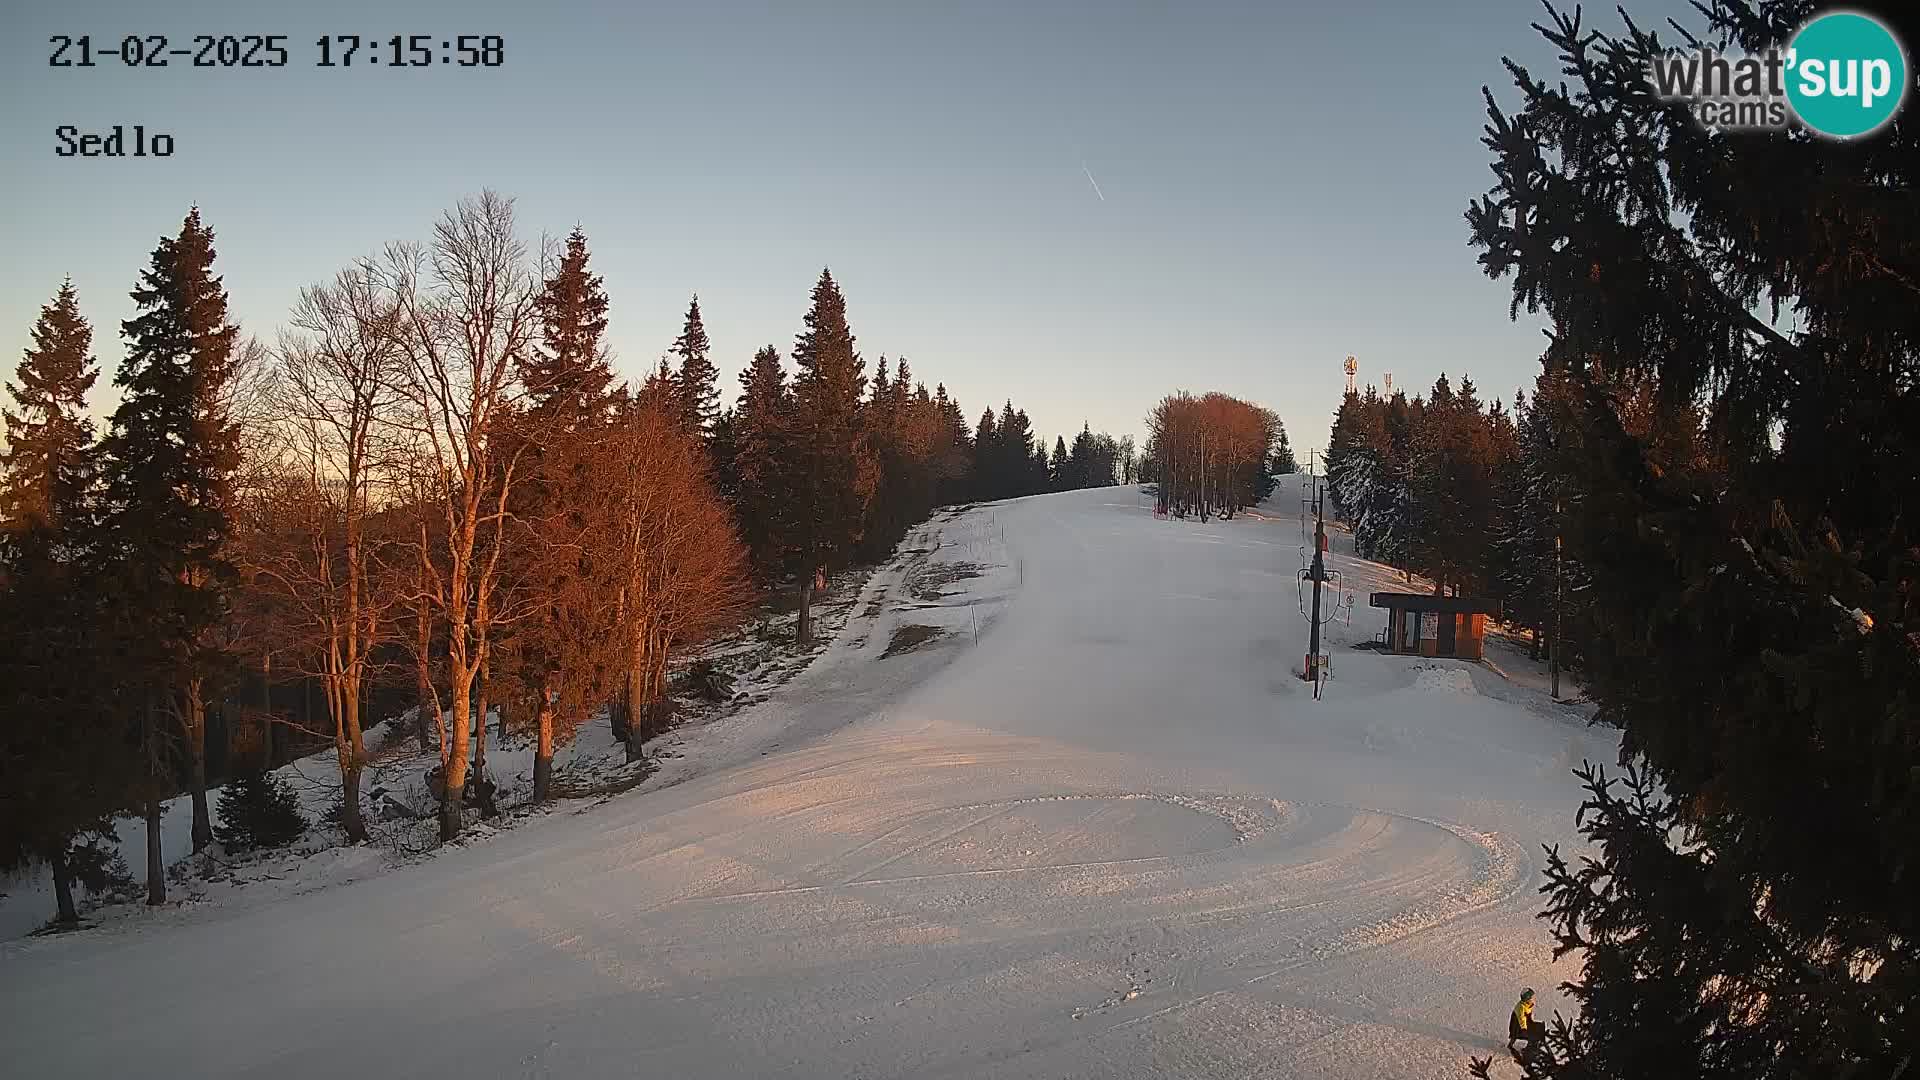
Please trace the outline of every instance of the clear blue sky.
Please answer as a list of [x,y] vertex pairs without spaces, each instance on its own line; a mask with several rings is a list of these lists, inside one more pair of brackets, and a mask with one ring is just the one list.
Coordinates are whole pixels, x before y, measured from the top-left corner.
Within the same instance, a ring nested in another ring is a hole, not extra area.
[[[1289,3],[876,3],[478,4],[409,0],[375,4],[27,4],[11,12],[0,120],[7,184],[0,286],[0,361],[9,377],[37,310],[71,273],[108,373],[119,363],[128,292],[154,243],[196,202],[217,234],[220,268],[243,327],[271,341],[300,287],[395,239],[421,239],[439,210],[486,186],[514,196],[529,237],[584,225],[613,303],[611,339],[623,374],[647,370],[675,336],[689,295],[698,291],[726,386],[759,344],[791,345],[820,266],[832,266],[866,359],[906,354],[927,384],[943,380],[973,418],[1011,396],[1048,439],[1081,426],[1136,434],[1151,404],[1172,389],[1223,390],[1275,408],[1298,448],[1323,445],[1350,352],[1367,382],[1386,370],[1410,390],[1467,370],[1489,398],[1531,381],[1542,340],[1537,321],[1509,322],[1507,286],[1483,278],[1466,244],[1463,207],[1489,185],[1479,86],[1506,83],[1498,58],[1510,53],[1550,75],[1533,0]],[[280,69],[127,69],[110,53],[93,70],[49,68],[49,34],[87,35],[109,50],[128,34],[287,34],[292,63]],[[498,34],[506,41],[503,68],[316,68],[316,36],[360,36]],[[104,129],[118,122],[174,134],[170,160],[57,158],[54,128]],[[1650,22],[1676,3],[1631,3]]]

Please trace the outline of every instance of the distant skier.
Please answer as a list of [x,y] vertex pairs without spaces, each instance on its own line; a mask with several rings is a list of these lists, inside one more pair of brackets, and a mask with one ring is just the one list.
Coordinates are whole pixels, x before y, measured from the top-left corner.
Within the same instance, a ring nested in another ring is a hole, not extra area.
[[1515,1040],[1526,1040],[1527,1052],[1530,1056],[1538,1049],[1545,1032],[1545,1025],[1532,1019],[1535,991],[1531,988],[1525,988],[1521,993],[1519,999],[1510,1016],[1507,1049],[1517,1057],[1521,1056],[1514,1046]]

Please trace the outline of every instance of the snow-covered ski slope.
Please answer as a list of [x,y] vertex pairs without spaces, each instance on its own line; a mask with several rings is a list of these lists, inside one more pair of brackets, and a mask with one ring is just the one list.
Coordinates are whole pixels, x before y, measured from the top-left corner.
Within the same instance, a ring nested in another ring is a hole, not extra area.
[[[1612,760],[1614,738],[1481,666],[1375,655],[1348,647],[1380,629],[1366,593],[1395,586],[1393,572],[1334,552],[1358,608],[1326,629],[1334,676],[1319,702],[1297,677],[1308,638],[1295,593],[1302,546],[1297,479],[1290,478],[1261,517],[1205,524],[1159,520],[1134,488],[1092,490],[986,505],[935,520],[873,581],[835,647],[772,700],[731,721],[680,783],[538,818],[481,844],[356,883],[165,925],[12,942],[0,954],[0,1057],[17,1076],[502,1077],[1462,1077],[1468,1054],[1498,1056],[1514,995],[1523,984],[1541,990],[1543,1017],[1566,1007],[1537,910],[1543,844],[1569,840],[1578,791],[1566,770],[1584,757]],[[911,625],[943,633],[908,649]]]

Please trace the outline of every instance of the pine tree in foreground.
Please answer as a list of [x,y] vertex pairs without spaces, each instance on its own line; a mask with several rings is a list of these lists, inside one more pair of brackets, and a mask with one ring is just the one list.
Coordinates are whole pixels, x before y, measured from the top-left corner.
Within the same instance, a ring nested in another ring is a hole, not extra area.
[[69,925],[79,920],[73,894],[79,850],[90,838],[113,838],[112,821],[131,761],[119,751],[123,741],[111,718],[114,701],[101,690],[107,657],[97,650],[97,594],[93,578],[96,445],[84,398],[99,374],[91,349],[92,329],[82,315],[70,280],[41,312],[14,380],[5,385],[13,404],[0,409],[5,439],[0,454],[0,699],[7,702],[8,721],[0,729],[0,870],[37,862],[47,865],[55,884],[56,922]]
[[105,531],[114,599],[107,634],[128,660],[121,670],[150,770],[146,789],[149,903],[164,902],[164,879],[159,830],[160,801],[171,789],[171,746],[177,733],[187,758],[195,850],[212,839],[205,792],[205,703],[224,660],[211,635],[227,616],[227,588],[235,575],[227,554],[233,475],[239,460],[238,434],[229,411],[237,328],[228,322],[226,290],[213,271],[213,236],[196,209],[188,214],[178,235],[161,239],[132,297],[141,314],[122,324],[128,350],[113,383],[123,392],[105,442]]
[[[1509,116],[1488,93],[1487,145],[1500,181],[1467,215],[1484,270],[1512,280],[1515,306],[1544,311],[1555,324],[1549,362],[1573,383],[1576,499],[1565,510],[1564,541],[1591,576],[1592,615],[1583,674],[1600,722],[1621,728],[1627,775],[1583,771],[1589,794],[1577,821],[1593,850],[1577,859],[1553,853],[1544,887],[1557,953],[1575,958],[1579,973],[1563,986],[1580,1012],[1553,1025],[1530,1076],[1597,1080],[1679,1075],[1718,1080],[1914,1077],[1920,1052],[1920,733],[1912,706],[1920,677],[1920,372],[1919,237],[1910,226],[1920,135],[1910,112],[1870,137],[1852,140],[1702,131],[1687,107],[1648,95],[1645,73],[1667,47],[1641,24],[1597,34],[1574,13],[1554,11],[1541,23],[1567,81],[1540,82],[1510,63],[1524,106]],[[1694,36],[1748,55],[1789,42],[1809,4],[1729,1],[1702,8],[1709,27]],[[1861,4],[1910,42],[1920,31],[1912,5]],[[1704,454],[1672,454],[1663,443],[1705,442]]]
[[[606,559],[592,549],[598,535],[598,458],[606,447],[616,410],[612,368],[603,342],[609,305],[600,276],[591,272],[585,235],[576,227],[559,267],[544,283],[535,303],[542,335],[519,372],[527,405],[511,427],[509,457],[517,457],[526,481],[511,496],[526,540],[515,552],[514,576],[529,609],[501,643],[498,669],[523,698],[533,701],[534,727],[533,800],[544,803],[552,796],[554,752],[620,682],[614,647],[618,584],[609,585]],[[624,739],[627,716],[622,701],[612,703],[615,737]]]
[[94,478],[93,453],[94,429],[86,413],[86,396],[98,377],[98,364],[91,354],[92,328],[79,311],[76,291],[69,278],[42,312],[31,333],[32,341],[6,390],[15,404],[0,411],[7,437],[0,456],[0,559],[17,574],[41,560],[58,558],[63,546],[85,534]]

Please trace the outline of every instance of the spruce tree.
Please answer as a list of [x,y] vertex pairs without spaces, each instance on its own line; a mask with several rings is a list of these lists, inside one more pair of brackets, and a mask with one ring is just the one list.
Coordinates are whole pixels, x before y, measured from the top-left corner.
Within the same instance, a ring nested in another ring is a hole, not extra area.
[[738,491],[736,414],[733,408],[718,412],[709,435],[708,448],[713,467],[716,490],[731,503],[736,499]]
[[1087,423],[1083,421],[1083,429],[1067,450],[1066,459],[1067,487],[1078,489],[1094,485],[1095,459],[1097,451],[1095,439]]
[[733,442],[734,511],[756,575],[770,582],[795,569],[794,560],[791,439],[794,421],[792,398],[779,352],[771,345],[758,349],[749,365],[740,373],[741,395],[731,423]]
[[861,529],[860,556],[864,561],[879,561],[892,546],[894,523],[904,518],[908,467],[902,443],[901,423],[904,418],[894,392],[895,384],[888,374],[888,359],[882,354],[876,363],[875,374],[868,382],[868,397],[860,409],[861,444],[865,459],[871,463],[872,474],[865,479],[872,486],[872,497],[866,501],[865,516]]
[[711,441],[714,425],[719,415],[718,373],[709,356],[710,345],[703,323],[697,295],[690,301],[681,335],[672,344],[671,353],[680,359],[674,385],[679,417],[684,427],[704,440]]
[[973,465],[972,435],[963,410],[958,401],[949,395],[944,383],[937,383],[934,395],[934,402],[942,422],[940,444],[942,449],[936,492],[936,505],[949,505],[965,499]]
[[1534,395],[1516,394],[1513,458],[1500,496],[1494,541],[1498,588],[1506,621],[1531,630],[1535,654],[1551,647],[1561,668],[1578,665],[1589,597],[1587,576],[1577,552],[1556,548],[1565,506],[1579,501],[1584,487],[1573,470],[1579,433],[1575,428],[1575,404],[1569,396],[1571,383],[1561,374],[1548,369],[1536,379]]
[[1068,451],[1063,436],[1057,436],[1051,457],[1047,462],[1047,485],[1050,490],[1063,490],[1071,486]]
[[105,441],[105,532],[115,564],[115,639],[130,659],[131,703],[151,770],[147,790],[149,903],[164,902],[159,801],[171,787],[170,735],[177,731],[184,745],[196,851],[213,839],[206,800],[204,703],[223,661],[209,635],[227,616],[227,590],[234,573],[225,550],[239,443],[229,404],[238,329],[228,321],[225,286],[213,272],[213,235],[194,208],[177,236],[162,238],[131,297],[141,312],[122,326],[128,350],[113,382],[123,393]]
[[868,385],[870,397],[868,403],[870,407],[885,410],[891,408],[892,398],[892,382],[889,376],[889,360],[883,353],[877,361],[874,375]]
[[1290,446],[1284,426],[1280,426],[1277,430],[1276,443],[1269,466],[1270,472],[1275,475],[1288,475],[1297,471],[1298,465]]
[[300,836],[309,824],[300,810],[298,798],[289,781],[276,772],[254,772],[235,778],[222,788],[218,807],[220,822],[215,834],[229,853],[285,846]]
[[799,371],[793,384],[794,418],[792,450],[795,467],[794,506],[795,538],[803,579],[844,566],[859,539],[866,504],[859,477],[868,466],[859,419],[866,378],[847,319],[845,299],[829,270],[823,270],[813,290],[803,332],[797,336],[792,356]]
[[[1912,705],[1920,677],[1920,537],[1914,528],[1920,499],[1920,320],[1912,268],[1920,263],[1912,205],[1920,148],[1912,110],[1861,139],[1819,139],[1802,132],[1704,132],[1686,106],[1647,93],[1647,72],[1670,44],[1640,23],[1601,33],[1555,10],[1541,23],[1565,82],[1544,83],[1510,62],[1522,108],[1509,116],[1489,92],[1487,139],[1499,182],[1467,215],[1488,275],[1512,280],[1514,305],[1545,313],[1555,329],[1548,362],[1571,382],[1576,498],[1566,502],[1563,539],[1591,576],[1592,613],[1582,672],[1599,721],[1621,728],[1625,770],[1582,769],[1588,795],[1577,820],[1592,849],[1575,860],[1552,851],[1544,889],[1558,954],[1575,954],[1579,974],[1565,985],[1580,1014],[1554,1023],[1532,1076],[1759,1078],[1912,1076],[1920,1035],[1920,904],[1914,903],[1920,826],[1920,751]],[[1811,9],[1807,3],[1733,0],[1701,8],[1697,39],[1733,54],[1786,46]],[[1911,42],[1920,29],[1911,5],[1859,4]]]
[[61,560],[64,546],[84,535],[92,505],[94,431],[84,398],[98,378],[98,365],[91,353],[92,328],[79,311],[76,289],[68,278],[31,329],[32,342],[6,389],[15,405],[0,410],[7,435],[0,456],[0,556],[14,574],[26,573],[42,560]]
[[1001,458],[998,428],[994,411],[988,407],[983,413],[976,428],[973,443],[971,482],[971,498],[986,500],[1001,498],[1000,462]]
[[111,812],[119,808],[128,762],[121,733],[111,725],[112,698],[100,692],[109,655],[99,650],[95,574],[96,446],[84,398],[99,374],[91,349],[92,329],[79,310],[76,293],[69,279],[40,314],[28,349],[6,389],[13,405],[0,409],[5,438],[0,453],[0,694],[12,719],[0,727],[0,759],[8,764],[0,789],[0,870],[40,861],[49,867],[55,884],[57,923],[78,922],[69,852],[90,837],[112,838]]
[[1477,592],[1485,585],[1486,551],[1492,546],[1498,458],[1497,441],[1510,442],[1510,431],[1496,439],[1497,422],[1484,411],[1470,377],[1463,377],[1457,392],[1443,373],[1437,380],[1415,432],[1409,486],[1414,495],[1414,519],[1409,528],[1411,568],[1433,577],[1437,588]]
[[1406,533],[1402,523],[1386,419],[1387,407],[1370,385],[1364,392],[1347,393],[1338,409],[1324,460],[1328,501],[1351,526],[1357,552],[1368,559],[1388,559],[1395,550],[1397,539]]
[[996,443],[997,454],[996,473],[1000,487],[990,498],[1010,498],[1032,494],[1046,490],[1048,475],[1047,453],[1044,444],[1036,445],[1029,419],[1023,410],[1015,410],[1008,399],[998,417]]
[[658,409],[677,419],[680,415],[676,379],[667,357],[663,355],[654,370],[647,375],[635,397],[635,403],[640,407]]
[[1341,466],[1341,459],[1357,447],[1355,432],[1360,422],[1362,400],[1358,392],[1350,390],[1343,397],[1341,404],[1337,408],[1325,451],[1321,456],[1321,463],[1326,479],[1326,498],[1332,509],[1343,516],[1350,525],[1355,521],[1359,507],[1359,493],[1348,490]]
[[[529,406],[511,433],[502,457],[516,458],[528,479],[511,493],[516,515],[538,540],[512,550],[516,577],[535,598],[531,614],[501,642],[502,671],[535,703],[534,799],[541,802],[550,796],[555,742],[573,730],[587,701],[603,699],[602,692],[617,682],[605,647],[614,634],[603,605],[592,604],[599,553],[582,550],[598,492],[593,471],[617,403],[610,360],[603,342],[609,305],[600,276],[590,271],[586,237],[576,226],[556,272],[545,281],[535,303],[541,340],[518,365]],[[616,735],[627,717],[618,701],[614,706]]]
[[601,277],[589,269],[590,252],[584,231],[577,226],[567,238],[565,251],[553,275],[546,279],[535,306],[541,330],[539,343],[522,358],[518,373],[537,419],[544,422],[549,415],[570,426],[589,418],[604,419],[611,404],[611,389],[614,379],[603,338],[607,329],[609,303]]

